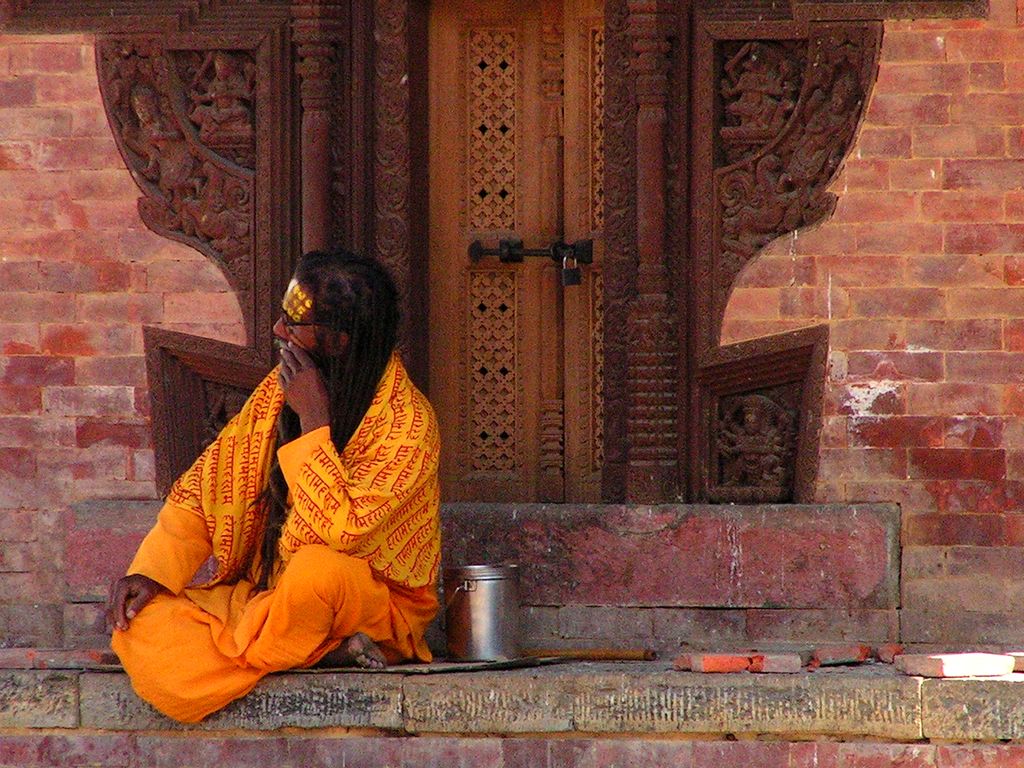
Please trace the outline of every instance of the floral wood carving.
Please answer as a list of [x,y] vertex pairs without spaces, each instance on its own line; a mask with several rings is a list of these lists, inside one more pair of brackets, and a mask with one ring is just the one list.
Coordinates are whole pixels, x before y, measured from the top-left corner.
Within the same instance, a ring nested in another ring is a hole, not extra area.
[[[376,0],[374,7],[375,66],[374,71],[375,133],[374,162],[374,193],[375,257],[388,268],[398,287],[403,317],[411,317],[410,295],[411,271],[410,206],[411,172],[410,143],[410,91],[408,73],[409,52],[408,39],[408,3],[404,0]],[[410,349],[410,323],[404,323],[400,333],[400,347]]]
[[251,292],[254,215],[255,120],[253,98],[255,63],[248,51],[167,51],[154,41],[104,41],[97,48],[101,92],[115,138],[133,176],[145,194],[139,201],[140,218],[155,232],[195,247],[221,266],[233,288],[240,293],[242,308],[249,308],[245,297]]
[[[751,258],[776,237],[824,220],[834,209],[836,197],[826,190],[853,140],[874,75],[879,44],[878,33],[873,27],[858,25],[831,25],[811,31],[804,62],[796,45],[752,43],[736,52],[722,45],[719,54],[735,74],[724,79],[721,92],[723,121],[718,131],[723,156],[742,155],[743,159],[715,171],[715,188],[719,209],[713,293],[713,325],[710,338],[717,338],[728,297],[736,277]],[[750,155],[751,142],[764,142],[768,126],[778,127],[787,111],[790,117],[778,136]],[[800,70],[806,72],[795,108],[788,106]]]

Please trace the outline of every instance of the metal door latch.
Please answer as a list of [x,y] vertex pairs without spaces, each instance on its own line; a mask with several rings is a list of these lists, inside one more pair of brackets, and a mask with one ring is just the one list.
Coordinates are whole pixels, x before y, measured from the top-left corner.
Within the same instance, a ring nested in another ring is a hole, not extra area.
[[549,257],[557,263],[572,260],[580,264],[591,264],[593,260],[593,240],[587,239],[568,244],[559,240],[547,248],[524,248],[522,239],[500,239],[498,248],[485,248],[479,240],[473,241],[469,246],[468,251],[471,261],[475,263],[487,256],[498,256],[501,263],[518,263],[523,261],[525,256],[536,257]]

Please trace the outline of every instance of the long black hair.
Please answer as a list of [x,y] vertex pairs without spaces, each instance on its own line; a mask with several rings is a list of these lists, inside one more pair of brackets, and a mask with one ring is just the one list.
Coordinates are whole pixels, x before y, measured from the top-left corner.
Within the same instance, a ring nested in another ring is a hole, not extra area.
[[[393,280],[377,261],[340,249],[329,251],[313,251],[301,256],[294,277],[313,298],[313,316],[319,349],[312,355],[323,377],[330,401],[330,435],[337,452],[342,453],[368,409],[396,344],[399,324],[398,296]],[[256,582],[259,589],[266,589],[276,561],[278,543],[287,511],[288,486],[276,458],[271,468],[268,485],[259,501],[266,511],[266,522],[260,550],[261,557]],[[302,435],[299,416],[285,403],[278,419],[276,441],[278,448]],[[340,333],[348,334],[348,344],[340,354],[324,354],[325,340]]]

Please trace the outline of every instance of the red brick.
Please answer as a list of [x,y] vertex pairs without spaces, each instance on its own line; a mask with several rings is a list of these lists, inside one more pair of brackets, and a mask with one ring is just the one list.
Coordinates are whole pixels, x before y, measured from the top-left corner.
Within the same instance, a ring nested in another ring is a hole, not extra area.
[[684,653],[675,657],[673,661],[673,669],[680,671],[690,671],[692,668],[692,654],[688,653]]
[[820,319],[826,319],[830,313],[830,307],[838,314],[843,314],[842,310],[836,307],[836,291],[832,295],[831,300],[824,286],[816,286],[806,287],[799,286],[779,289],[779,312],[782,317],[790,317]]
[[1024,120],[1024,109],[1020,104],[1020,95],[1016,93],[968,93],[958,100],[953,110],[955,122],[972,123],[980,123],[986,125],[1020,125]]
[[46,138],[39,142],[38,166],[45,170],[104,170],[118,167],[123,163],[112,141],[99,138],[85,137]]
[[906,385],[902,383],[884,382],[853,383],[842,387],[837,387],[834,393],[837,403],[837,414],[860,416],[871,415],[901,414],[906,412]]
[[889,161],[882,159],[865,159],[851,158],[846,163],[843,169],[843,177],[847,189],[852,190],[872,189],[877,190],[889,188]]
[[167,294],[164,298],[164,314],[163,321],[167,323],[193,322],[201,311],[201,317],[214,322],[241,322],[241,313],[236,293],[199,293]]
[[838,768],[839,743],[821,742],[790,742],[790,762],[788,768]]
[[10,109],[0,109],[0,140],[11,139],[18,141],[34,139],[42,140],[52,137],[68,136],[72,128],[71,113],[67,110],[47,108],[12,108]]
[[58,263],[42,263],[40,269],[45,285],[51,290],[81,293],[95,292],[122,291],[129,287],[130,265],[122,262],[109,261],[80,264]]
[[1004,544],[1006,528],[1004,516],[999,514],[954,514],[933,513],[910,516],[907,522],[905,544],[920,545],[974,545],[985,546]]
[[909,453],[909,477],[929,479],[955,479],[998,480],[1006,477],[1006,462],[1005,451],[1001,449],[920,448],[910,448]]
[[79,319],[91,323],[149,323],[160,322],[163,318],[163,297],[156,295],[100,294],[85,294],[77,297]]
[[963,745],[945,744],[937,745],[936,768],[1024,768],[1024,745],[1014,744],[971,744]]
[[909,413],[943,415],[999,415],[1004,413],[1003,386],[969,383],[943,383],[911,382],[906,385],[906,406]]
[[873,125],[901,126],[944,125],[950,123],[950,99],[949,95],[932,93],[924,94],[886,94],[876,92],[869,105],[866,120]]
[[35,166],[36,146],[34,142],[11,140],[13,141],[0,141],[0,170],[32,170]]
[[923,317],[935,317],[944,315],[944,295],[940,289],[924,287],[917,288],[897,286],[880,286],[875,288],[849,288],[852,313],[862,317],[918,318]]
[[796,653],[759,653],[751,656],[749,671],[757,673],[800,673],[803,668],[803,661],[800,655]]
[[0,385],[0,414],[22,414],[37,412],[41,409],[41,388],[31,386],[14,386]]
[[895,657],[903,653],[905,649],[903,645],[898,643],[889,643],[880,645],[874,649],[874,654],[875,658],[884,663],[892,664]]
[[944,62],[946,58],[945,37],[932,32],[903,30],[891,30],[887,27],[882,46],[881,55],[882,61],[896,62],[897,61]]
[[980,159],[953,159],[945,160],[944,189],[960,189],[969,188],[978,189],[1007,190],[1020,189],[1024,178],[1024,159],[1014,159],[986,160]]
[[937,159],[895,159],[890,161],[890,184],[892,189],[917,191],[922,190],[936,190],[942,188],[943,180],[942,161]]
[[855,223],[881,221],[902,221],[915,218],[918,197],[912,193],[891,191],[883,196],[875,192],[861,192],[851,191],[843,194],[839,199],[833,219],[838,222]]
[[1007,189],[1004,199],[1006,214],[1006,220],[1009,222],[1024,221],[1024,192],[1017,189]]
[[1024,351],[1024,320],[1007,320],[1004,331],[1004,347],[1007,351],[1020,352]]
[[26,292],[39,290],[42,286],[39,264],[33,261],[0,261],[0,285],[3,285],[6,292]]
[[47,386],[69,384],[73,382],[73,360],[69,358],[30,356],[12,356],[0,360],[0,384],[27,386]]
[[986,223],[972,223],[968,224],[951,224],[947,226],[944,251],[951,254],[970,254],[1015,253],[1024,250],[1024,225],[1018,224]]
[[895,320],[881,320],[869,319],[833,320],[831,325],[830,340],[832,348],[849,350],[862,349],[899,349],[906,345],[905,321]]
[[942,319],[942,321],[911,321],[906,324],[906,345],[911,348],[936,349],[1000,349],[1002,345],[1001,323],[996,319]]
[[44,408],[47,412],[58,415],[87,416],[121,416],[133,414],[134,390],[129,387],[101,386],[71,387],[49,387],[43,390],[43,400]]
[[983,29],[950,31],[946,36],[946,52],[949,61],[965,61],[972,62],[1018,60],[1024,58],[1024,39],[1019,30],[1008,28],[998,28],[990,27]]
[[[213,262],[205,258],[162,259],[149,262],[146,266],[146,288],[152,292],[183,294],[187,292],[218,293],[229,291],[230,287],[224,275]],[[758,274],[764,267],[763,262],[780,262],[784,260],[759,258],[745,268],[742,279],[744,284],[757,285],[756,278],[750,277],[750,273]]]
[[936,381],[943,379],[943,353],[931,352],[880,351],[850,351],[848,355],[848,373],[850,377],[893,380],[913,380]]
[[9,293],[4,295],[4,299],[0,304],[0,323],[29,323],[52,320],[56,317],[67,318],[74,318],[74,305],[75,297],[67,294],[43,292],[33,293]]
[[941,253],[943,238],[943,225],[935,223],[876,223],[869,225],[857,226],[856,245],[857,250],[863,253],[890,254],[925,253]]
[[850,250],[850,245],[855,235],[855,228],[848,225],[834,224],[830,222],[828,224],[815,227],[808,230],[800,230],[799,236],[788,239],[787,245],[793,249],[797,255],[808,255],[816,257],[826,255],[847,254]]
[[985,91],[1002,91],[1006,86],[1005,67],[1002,62],[976,62],[969,65],[969,85],[972,90]]
[[[136,356],[86,357],[76,359],[74,383],[78,385],[119,385],[144,388],[147,384],[145,362],[144,357]],[[122,351],[132,351],[131,347],[138,346],[141,352],[141,341],[137,343],[134,341]]]
[[33,105],[36,99],[36,80],[31,77],[22,76],[11,79],[0,79],[0,104],[4,109],[14,107],[25,107]]
[[819,454],[821,476],[855,481],[871,479],[877,482],[883,482],[887,480],[905,480],[907,476],[907,468],[906,451],[902,449],[874,448],[860,448],[855,450],[843,449],[822,449]]
[[[818,259],[814,257],[790,255],[771,256],[763,254],[747,264],[742,273],[741,282],[744,287],[773,287],[797,283],[814,284]],[[226,286],[212,284],[213,280],[211,280],[210,292],[223,291]],[[217,273],[210,275],[223,281],[222,277]]]
[[859,157],[866,158],[909,158],[912,154],[912,142],[910,129],[904,128],[877,128],[865,126],[857,137],[856,150]]
[[[155,479],[155,460],[153,450],[139,450],[132,452],[129,471],[129,479],[139,482],[153,483]],[[152,495],[156,496],[155,489]]]
[[829,666],[862,663],[872,656],[870,646],[862,644],[843,644],[841,645],[824,645],[815,648],[812,655],[812,664],[819,666]]
[[849,419],[848,428],[850,445],[881,448],[892,448],[914,446],[938,447],[942,445],[944,421],[941,417],[907,416],[895,416],[893,417],[861,417]]
[[1024,386],[1008,385],[1003,388],[1003,412],[1008,415],[1019,416],[1024,416]]
[[87,70],[79,74],[65,74],[51,73],[44,77],[36,77],[36,103],[43,105],[51,104],[64,105],[81,103],[88,104],[96,102],[99,98],[98,82],[95,74]]
[[932,499],[931,509],[951,513],[988,514],[1024,511],[1024,484],[1014,481],[934,480],[926,483],[925,487]]
[[49,354],[86,356],[108,354],[117,354],[131,351],[136,342],[139,332],[136,327],[124,325],[106,325],[92,324],[88,325],[41,325],[41,344],[43,351]]
[[692,671],[707,673],[731,673],[747,671],[751,662],[750,655],[737,654],[715,653],[706,654],[700,653],[695,653],[691,655]]
[[921,207],[922,217],[927,220],[942,221],[983,222],[999,218],[1003,204],[1003,195],[997,192],[951,191],[940,192],[926,191],[921,194]]
[[87,65],[82,46],[62,44],[29,43],[12,46],[10,50],[10,65],[13,72],[71,73],[83,71]]
[[943,443],[946,447],[955,448],[997,448],[1002,447],[1003,432],[1003,418],[957,417],[949,417],[945,419]]
[[76,431],[76,439],[78,446],[83,448],[98,445],[122,446],[132,448],[145,448],[150,446],[150,429],[148,423],[142,422],[131,423],[87,418],[79,421]]
[[1004,259],[1004,270],[1003,274],[1004,282],[1008,285],[1024,285],[1024,257],[1016,255],[1007,255]]
[[1024,306],[1024,288],[1009,287],[1005,288],[969,288],[949,292],[947,299],[947,310],[950,317],[977,318],[981,316],[1014,318],[1019,317]]
[[961,92],[965,90],[968,82],[968,66],[964,64],[930,63],[898,63],[884,62],[880,65],[875,86],[879,91],[905,93],[928,94]]
[[1004,352],[947,352],[946,356],[947,376],[949,381],[958,381],[992,383],[1011,381],[1021,381],[1024,377],[1024,354]]
[[0,416],[0,431],[7,446],[18,447],[37,447],[45,445],[74,445],[74,426],[70,420],[49,415],[45,417],[22,415]]

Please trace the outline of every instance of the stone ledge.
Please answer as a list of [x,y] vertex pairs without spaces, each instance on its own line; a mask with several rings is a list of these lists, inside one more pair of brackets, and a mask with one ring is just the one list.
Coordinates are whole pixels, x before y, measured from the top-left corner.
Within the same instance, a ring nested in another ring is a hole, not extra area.
[[886,664],[792,674],[702,674],[671,671],[667,662],[594,663],[577,662],[517,670],[430,674],[317,672],[269,676],[248,696],[197,726],[182,726],[161,716],[135,696],[124,673],[95,671],[10,670],[0,672],[0,730],[71,728],[127,732],[151,731],[264,732],[285,728],[316,729],[345,728],[404,735],[476,736],[480,735],[551,734],[758,736],[773,738],[878,738],[911,743],[923,739],[988,742],[1024,738],[1024,674],[988,679],[930,680],[902,675]]

